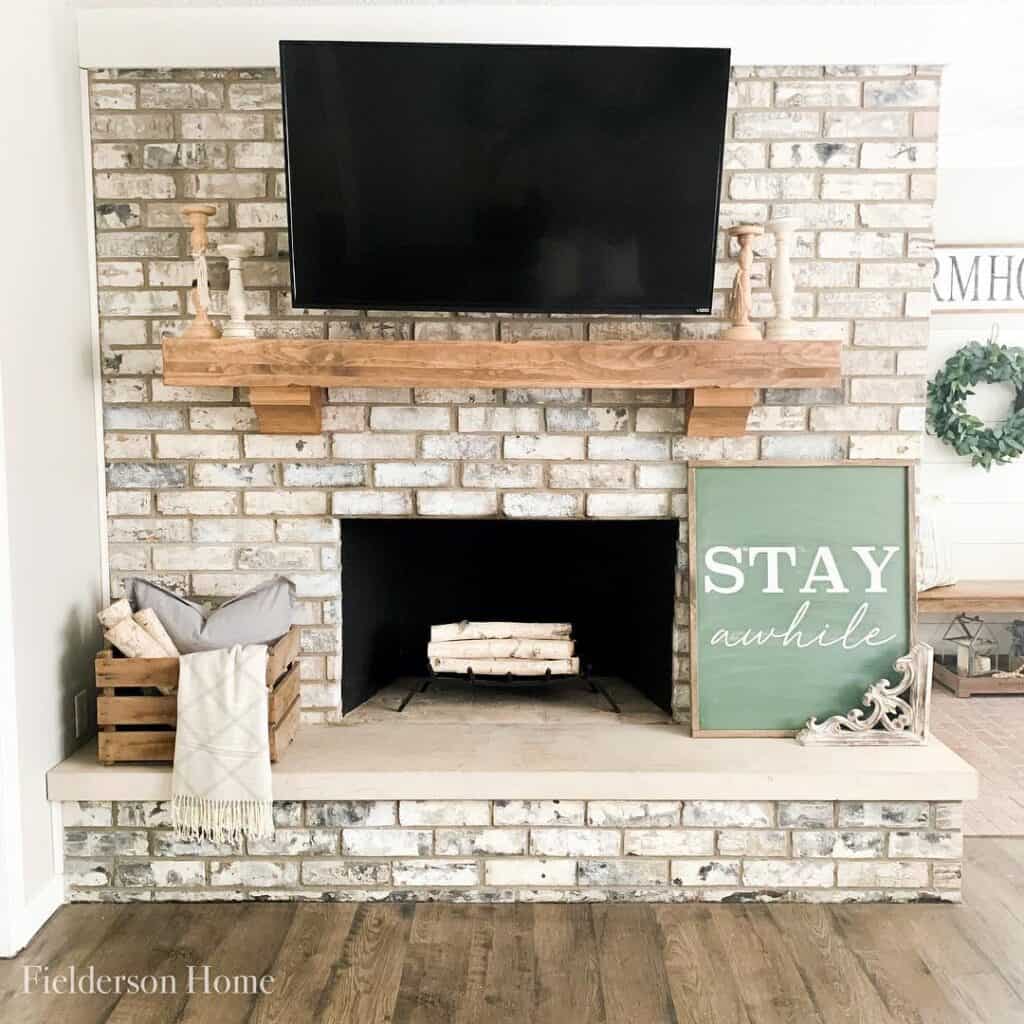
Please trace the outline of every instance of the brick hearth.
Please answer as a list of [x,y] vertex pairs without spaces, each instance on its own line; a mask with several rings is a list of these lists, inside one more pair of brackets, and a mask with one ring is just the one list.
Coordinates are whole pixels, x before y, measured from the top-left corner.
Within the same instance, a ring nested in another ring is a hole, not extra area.
[[961,804],[945,802],[506,800],[284,801],[275,804],[275,837],[238,844],[178,842],[170,828],[169,808],[162,802],[64,803],[66,878],[71,901],[256,900],[526,902],[656,901],[959,902],[961,885]]

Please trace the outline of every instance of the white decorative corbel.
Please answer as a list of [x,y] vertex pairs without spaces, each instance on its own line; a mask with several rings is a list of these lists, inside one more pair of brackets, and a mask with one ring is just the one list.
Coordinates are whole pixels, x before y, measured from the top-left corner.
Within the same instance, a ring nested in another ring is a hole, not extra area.
[[861,702],[868,711],[855,708],[842,715],[835,715],[819,723],[813,716],[795,737],[802,745],[921,745],[927,742],[932,674],[933,649],[928,644],[918,643],[894,663],[894,668],[902,674],[900,680],[894,683],[886,679],[879,680],[868,687]]

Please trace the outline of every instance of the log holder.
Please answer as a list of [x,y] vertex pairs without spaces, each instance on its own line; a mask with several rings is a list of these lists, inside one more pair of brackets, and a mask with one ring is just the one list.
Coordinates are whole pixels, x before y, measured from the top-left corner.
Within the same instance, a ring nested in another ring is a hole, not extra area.
[[581,680],[585,682],[592,693],[599,693],[607,702],[614,713],[621,714],[621,709],[599,678],[592,676],[592,668],[588,663],[578,675],[555,675],[548,670],[544,676],[516,676],[510,673],[500,676],[477,676],[471,669],[467,674],[445,673],[436,673],[431,670],[428,675],[416,680],[403,698],[397,709],[399,713],[403,711],[415,695],[425,692],[435,679],[441,679],[465,682],[472,686],[497,688],[504,686],[525,689],[549,686],[569,680]]

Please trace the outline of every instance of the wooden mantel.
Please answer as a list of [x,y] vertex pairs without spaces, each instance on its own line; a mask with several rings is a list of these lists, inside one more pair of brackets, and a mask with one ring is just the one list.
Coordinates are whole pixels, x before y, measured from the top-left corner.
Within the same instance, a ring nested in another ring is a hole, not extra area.
[[766,387],[836,387],[840,381],[840,341],[642,341],[574,342],[540,340],[506,341],[318,341],[283,339],[189,339],[167,336],[163,342],[163,377],[168,386],[247,386],[266,433],[316,432],[322,387],[383,387],[507,388],[552,387],[658,389],[690,389],[694,391],[688,434],[701,436],[731,436],[744,433],[747,414],[755,399],[754,389]]
[[706,341],[569,342],[540,340],[506,341],[376,341],[242,340],[232,339],[196,340],[168,337],[163,341],[164,381],[170,385],[301,386],[338,387],[562,387],[605,388],[802,387],[834,386],[839,380],[839,341],[754,342]]

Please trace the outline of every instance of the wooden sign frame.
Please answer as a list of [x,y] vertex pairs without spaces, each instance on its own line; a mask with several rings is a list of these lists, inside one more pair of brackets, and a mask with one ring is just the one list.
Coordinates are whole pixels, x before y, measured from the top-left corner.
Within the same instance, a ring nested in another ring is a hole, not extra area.
[[[842,460],[830,461],[808,460],[755,460],[733,461],[690,461],[688,469],[688,593],[690,640],[691,736],[696,737],[794,737],[799,730],[739,730],[702,728],[700,724],[699,680],[700,676],[698,634],[697,581],[696,478],[698,470],[707,468],[746,469],[864,467],[892,467],[905,469],[907,520],[907,544],[906,559],[909,650],[917,641],[916,507],[916,462],[908,460]],[[822,716],[824,709],[808,706],[807,717]],[[865,688],[878,680],[864,679]]]

